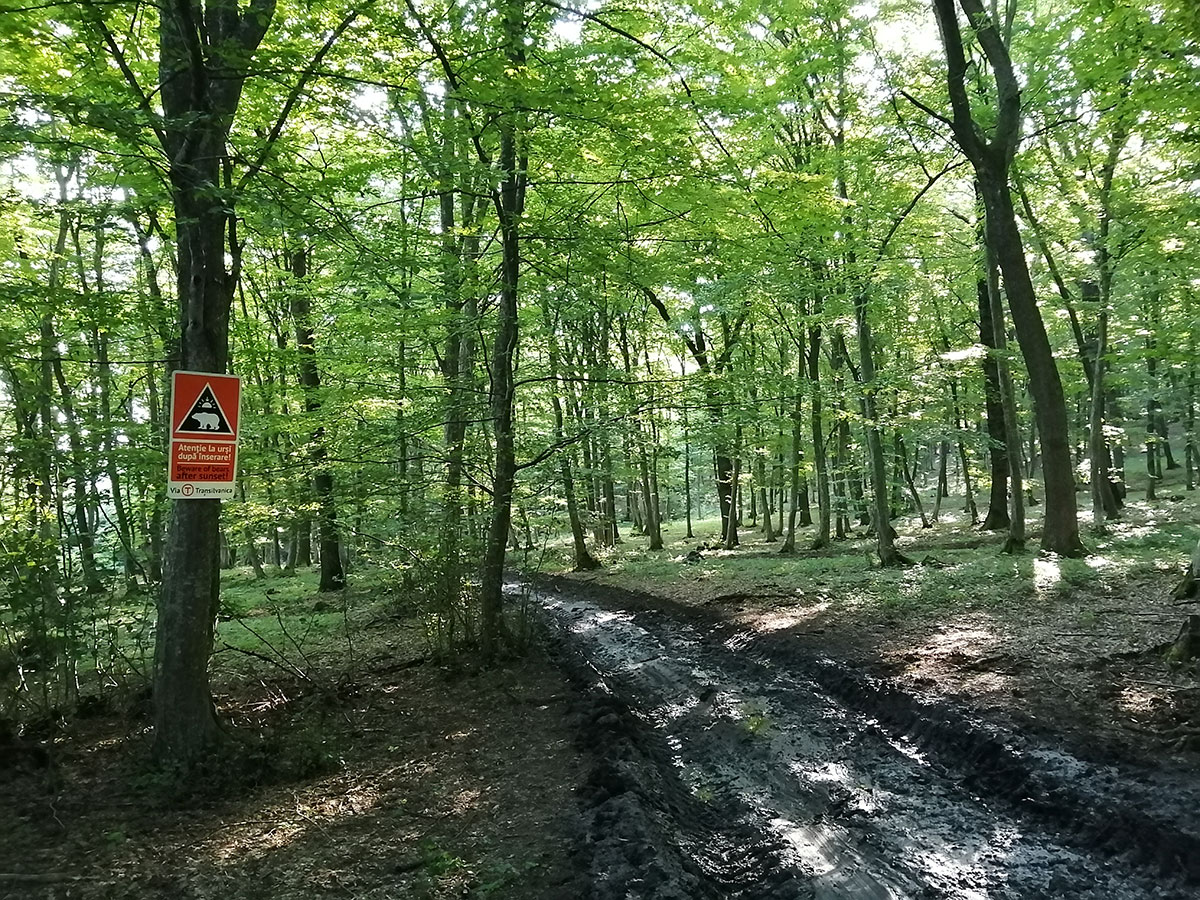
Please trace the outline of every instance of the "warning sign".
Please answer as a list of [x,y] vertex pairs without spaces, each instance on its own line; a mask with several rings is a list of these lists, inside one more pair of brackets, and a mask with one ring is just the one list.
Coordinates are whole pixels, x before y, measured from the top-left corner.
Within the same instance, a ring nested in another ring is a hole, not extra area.
[[196,439],[236,441],[240,398],[240,378],[235,376],[178,371],[173,373],[172,394],[172,439]]
[[178,499],[209,499],[233,496],[236,471],[238,426],[240,411],[240,379],[235,376],[207,373],[176,371],[172,377],[171,423],[172,428],[169,464],[168,496]]
[[214,434],[232,435],[233,431],[229,421],[215,395],[210,384],[206,383],[197,399],[176,429],[176,433],[183,434],[191,433],[207,435]]

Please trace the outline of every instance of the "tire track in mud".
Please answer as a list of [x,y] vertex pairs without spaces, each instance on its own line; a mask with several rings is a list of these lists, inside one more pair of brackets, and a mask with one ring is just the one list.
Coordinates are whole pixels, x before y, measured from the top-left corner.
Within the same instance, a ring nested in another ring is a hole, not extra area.
[[547,578],[538,597],[567,652],[576,676],[597,698],[583,719],[582,738],[601,759],[583,792],[586,823],[583,847],[590,874],[586,895],[599,900],[623,898],[814,898],[1002,900],[1195,898],[1200,862],[1196,784],[1176,785],[1176,803],[1155,810],[1162,784],[1142,784],[1106,767],[1089,766],[1053,748],[1030,746],[938,704],[925,703],[887,683],[802,651],[782,635],[760,635],[691,609],[670,609],[647,597]]

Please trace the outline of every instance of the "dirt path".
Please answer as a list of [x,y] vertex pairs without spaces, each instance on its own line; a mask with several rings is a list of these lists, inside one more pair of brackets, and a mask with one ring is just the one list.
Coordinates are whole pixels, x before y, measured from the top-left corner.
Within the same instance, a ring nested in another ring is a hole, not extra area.
[[563,579],[543,580],[538,596],[574,662],[575,678],[590,683],[597,700],[583,727],[601,759],[585,789],[587,826],[584,851],[596,900],[624,898],[962,898],[1097,898],[1192,898],[1200,881],[1200,778],[1187,772],[1086,763],[1050,741],[1028,738],[946,702],[923,701],[892,683],[805,648],[783,634],[754,632],[710,612],[668,601]]

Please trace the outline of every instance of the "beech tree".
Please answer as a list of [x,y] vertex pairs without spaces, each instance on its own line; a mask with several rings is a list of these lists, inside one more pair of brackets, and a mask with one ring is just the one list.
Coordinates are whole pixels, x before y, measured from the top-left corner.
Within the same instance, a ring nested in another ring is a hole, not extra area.
[[958,0],[972,33],[990,68],[995,108],[989,125],[982,125],[970,97],[962,28],[954,0],[932,0],[947,59],[946,78],[952,114],[948,122],[957,143],[974,168],[986,213],[986,242],[1002,274],[1005,291],[1021,350],[1030,374],[1030,389],[1035,401],[1046,496],[1042,548],[1068,557],[1084,553],[1078,530],[1076,495],[1063,387],[1038,306],[1013,203],[1010,173],[1021,135],[1022,95],[1001,27],[979,0]]

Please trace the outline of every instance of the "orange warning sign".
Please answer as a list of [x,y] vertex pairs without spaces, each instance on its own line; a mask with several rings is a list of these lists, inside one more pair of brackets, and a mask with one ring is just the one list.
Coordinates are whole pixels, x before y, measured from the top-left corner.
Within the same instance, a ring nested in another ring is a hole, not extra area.
[[177,371],[172,376],[171,421],[172,431],[169,463],[168,496],[178,499],[209,499],[233,496],[236,471],[238,427],[240,412],[240,377],[219,374]]

